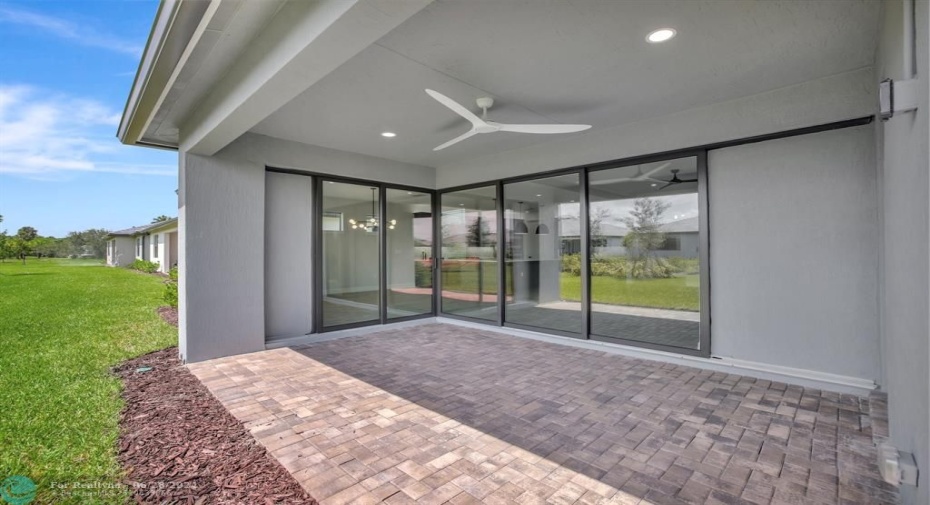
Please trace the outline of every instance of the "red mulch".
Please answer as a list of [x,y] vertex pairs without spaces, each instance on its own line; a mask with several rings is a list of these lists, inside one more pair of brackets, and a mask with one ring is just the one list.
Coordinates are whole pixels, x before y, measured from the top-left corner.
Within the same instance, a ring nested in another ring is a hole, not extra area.
[[176,327],[178,326],[178,309],[174,307],[164,306],[157,309],[158,314],[169,324]]
[[[123,380],[124,388],[122,395],[126,403],[120,419],[119,459],[126,473],[125,482],[133,492],[133,500],[138,503],[241,504],[318,504],[290,475],[246,430],[179,361],[177,348],[173,347],[124,362],[113,370]],[[140,367],[152,367],[151,371],[139,372]]]

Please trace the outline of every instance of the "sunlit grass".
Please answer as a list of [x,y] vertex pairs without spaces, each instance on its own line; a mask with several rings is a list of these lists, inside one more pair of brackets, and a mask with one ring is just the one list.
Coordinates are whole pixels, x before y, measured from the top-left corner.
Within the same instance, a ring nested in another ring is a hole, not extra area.
[[[592,277],[591,295],[593,303],[695,311],[699,310],[699,287],[697,274],[657,279],[626,279],[604,276]],[[561,274],[561,298],[568,301],[581,301],[581,277],[565,273]]]
[[116,458],[117,421],[121,405],[119,381],[108,373],[110,367],[128,358],[176,344],[178,331],[160,319],[155,310],[160,305],[164,288],[161,278],[83,260],[30,260],[25,266],[18,262],[0,263],[0,389],[3,399],[0,417],[0,481],[10,475],[24,475],[35,481],[39,489],[38,502],[70,503],[123,502],[126,497],[120,494],[95,493],[71,497],[50,491],[53,482],[118,482],[121,473]]

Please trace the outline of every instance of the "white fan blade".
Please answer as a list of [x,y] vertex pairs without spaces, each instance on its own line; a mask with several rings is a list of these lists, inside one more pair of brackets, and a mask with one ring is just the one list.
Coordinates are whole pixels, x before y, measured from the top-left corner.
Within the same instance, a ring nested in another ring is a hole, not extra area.
[[499,131],[524,133],[543,134],[554,134],[578,132],[591,128],[591,125],[577,125],[555,124],[494,124],[499,127]]
[[457,143],[479,133],[476,129],[472,129],[465,133],[455,138],[434,148],[433,151],[438,151]]
[[487,123],[469,110],[450,98],[436,91],[429,89],[425,89],[425,92],[433,98],[445,106],[471,122],[475,126],[485,126]]

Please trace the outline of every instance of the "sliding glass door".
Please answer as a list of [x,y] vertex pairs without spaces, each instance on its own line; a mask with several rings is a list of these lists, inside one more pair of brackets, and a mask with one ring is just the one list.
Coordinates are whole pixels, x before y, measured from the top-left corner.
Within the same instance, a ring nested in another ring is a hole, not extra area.
[[386,192],[386,278],[387,282],[386,299],[388,320],[433,313],[433,236],[432,195],[428,193],[388,188]]
[[368,322],[380,321],[380,262],[379,253],[381,220],[378,187],[330,181],[325,181],[322,186],[322,269],[319,273],[322,277],[322,324],[324,328]]
[[689,157],[590,172],[589,177],[589,213],[591,318],[589,331],[595,335],[661,346],[695,350],[700,349],[701,297],[701,247],[697,157]]
[[446,314],[494,321],[498,320],[498,297],[505,295],[499,292],[497,263],[498,241],[496,186],[492,185],[441,194],[441,241],[441,311]]
[[506,285],[510,295],[506,300],[504,318],[506,323],[578,335],[582,334],[581,257],[579,249],[581,224],[580,204],[581,196],[580,173],[504,184],[505,272]]

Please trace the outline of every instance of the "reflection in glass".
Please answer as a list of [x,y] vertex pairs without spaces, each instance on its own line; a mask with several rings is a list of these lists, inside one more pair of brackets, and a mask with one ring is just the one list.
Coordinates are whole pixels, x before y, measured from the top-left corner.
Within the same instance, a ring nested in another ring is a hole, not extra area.
[[699,291],[699,208],[696,158],[691,157],[593,172],[589,174],[589,229],[591,249],[591,334],[690,349],[699,349],[700,304]]
[[504,185],[505,213],[505,272],[508,291],[512,296],[508,297],[504,314],[506,322],[573,333],[581,333],[581,305],[580,258],[577,250],[572,247],[579,238],[579,212],[580,184],[578,173]]
[[432,312],[432,256],[433,236],[431,206],[431,196],[425,193],[403,190],[387,189],[386,194],[388,227],[387,234],[387,304],[388,318],[395,318],[425,314]]
[[368,186],[327,181],[323,183],[323,235],[322,239],[323,257],[323,326],[327,327],[380,320],[379,303],[379,232],[380,221],[377,189]]
[[498,280],[497,273],[497,205],[494,186],[483,187],[442,194],[441,200],[441,311],[445,313],[497,321]]

